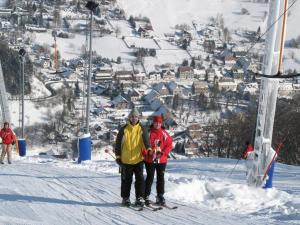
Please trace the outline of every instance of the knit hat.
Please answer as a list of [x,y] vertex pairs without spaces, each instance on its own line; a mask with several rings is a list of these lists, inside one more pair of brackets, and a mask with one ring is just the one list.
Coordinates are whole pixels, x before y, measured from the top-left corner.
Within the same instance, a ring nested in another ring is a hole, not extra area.
[[140,114],[139,111],[135,108],[133,108],[129,114],[129,117],[134,116],[138,116],[139,118]]
[[153,122],[157,122],[162,123],[162,117],[160,116],[153,116]]

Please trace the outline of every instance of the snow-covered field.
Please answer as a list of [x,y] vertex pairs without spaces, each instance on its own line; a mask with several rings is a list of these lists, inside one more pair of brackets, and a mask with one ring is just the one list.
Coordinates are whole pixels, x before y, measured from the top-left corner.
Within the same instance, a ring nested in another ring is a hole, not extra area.
[[[146,0],[133,0],[129,1],[125,0],[118,0],[119,3],[124,9],[128,16],[131,15],[135,16],[142,15],[149,17],[152,23],[155,32],[161,34],[169,32],[176,25],[185,23],[192,26],[192,21],[196,21],[204,24],[208,22],[209,17],[216,17],[217,14],[222,14],[224,19],[225,25],[231,29],[238,28],[242,28],[256,30],[262,21],[264,11],[268,11],[268,4],[252,3],[250,1],[236,0],[184,0],[186,1],[178,0],[154,0],[150,1]],[[249,15],[241,15],[241,8],[245,8],[249,11]]]
[[[205,24],[207,23],[210,17],[216,17],[217,14],[222,14],[225,26],[231,29],[235,29],[240,28],[244,29],[257,30],[257,28],[265,23],[264,19],[264,15],[268,10],[268,4],[262,3],[252,3],[255,1],[235,0],[155,0],[149,1],[147,0],[117,0],[129,17],[131,15],[136,16],[141,15],[149,17],[156,32],[161,34],[169,32],[176,25],[185,23],[191,26],[193,20],[194,21]],[[296,1],[296,3],[289,11],[289,15],[287,23],[287,39],[294,38],[300,35],[300,31],[296,29],[299,18],[300,3]],[[247,9],[249,13],[248,15],[241,15],[241,9],[243,8]],[[289,1],[291,5],[295,1]]]
[[[168,203],[180,207],[175,210],[164,209],[155,213],[148,209],[138,212],[120,206],[120,176],[118,168],[110,156],[104,151],[91,161],[78,164],[72,161],[57,160],[48,156],[38,156],[38,151],[31,151],[29,156],[22,158],[15,156],[13,164],[1,165],[0,200],[1,211],[0,216],[0,224],[39,224],[48,225],[105,224],[223,224],[300,224],[300,168],[298,167],[276,164],[273,184],[274,188],[266,190],[259,188],[251,188],[245,185],[245,173],[243,162],[239,163],[233,173],[229,176],[237,160],[208,158],[173,160],[169,162],[166,174],[166,198]],[[155,185],[154,183],[151,198],[155,199]],[[132,189],[131,200],[133,201],[134,193]]]

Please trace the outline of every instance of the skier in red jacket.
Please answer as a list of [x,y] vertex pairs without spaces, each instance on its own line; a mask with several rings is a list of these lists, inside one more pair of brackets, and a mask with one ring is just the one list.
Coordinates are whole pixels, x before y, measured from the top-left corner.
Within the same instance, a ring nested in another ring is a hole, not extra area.
[[250,153],[252,153],[254,150],[253,146],[247,141],[246,142],[246,149],[243,154],[242,157],[243,159],[247,159]]
[[7,122],[5,122],[3,127],[0,132],[0,136],[2,139],[2,151],[0,161],[1,164],[4,164],[3,160],[7,152],[8,158],[8,163],[11,164],[11,149],[12,145],[14,145],[16,141],[16,138],[14,133],[9,126],[9,123]]
[[153,124],[150,130],[150,142],[151,150],[144,150],[143,153],[144,159],[147,175],[145,183],[145,204],[149,206],[150,202],[149,198],[151,191],[151,187],[153,182],[155,170],[157,174],[157,183],[156,187],[157,193],[156,203],[161,205],[165,205],[165,200],[163,196],[165,191],[165,186],[164,175],[167,163],[168,154],[172,151],[172,139],[168,133],[162,126],[162,116],[153,116]]

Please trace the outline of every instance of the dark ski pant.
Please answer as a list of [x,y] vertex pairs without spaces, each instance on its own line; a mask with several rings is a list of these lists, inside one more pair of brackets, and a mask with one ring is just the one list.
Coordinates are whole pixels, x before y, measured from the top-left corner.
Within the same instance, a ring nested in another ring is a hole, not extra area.
[[143,161],[139,163],[132,165],[126,164],[122,164],[121,171],[121,197],[124,198],[128,198],[130,197],[130,193],[132,181],[133,174],[135,174],[135,191],[136,199],[140,197],[144,197],[144,185],[143,166]]
[[154,163],[146,163],[145,161],[145,164],[147,175],[145,183],[145,197],[149,196],[151,192],[151,188],[154,178],[155,171],[156,171],[157,177],[156,189],[157,191],[157,196],[163,196],[165,191],[165,183],[164,176],[166,167],[166,163],[162,164]]

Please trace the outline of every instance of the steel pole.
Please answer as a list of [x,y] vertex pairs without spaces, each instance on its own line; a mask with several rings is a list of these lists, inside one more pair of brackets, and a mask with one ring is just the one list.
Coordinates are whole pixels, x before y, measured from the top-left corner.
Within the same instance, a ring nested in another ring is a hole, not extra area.
[[22,124],[22,128],[21,137],[23,140],[24,136],[24,76],[25,78],[24,73],[24,57],[22,57],[22,122],[21,120]]
[[93,16],[93,12],[91,9],[90,18],[90,37],[89,54],[89,63],[88,80],[87,95],[87,99],[86,116],[86,133],[89,133],[89,119],[90,105],[90,101],[91,83],[91,79],[92,61],[92,30]]

